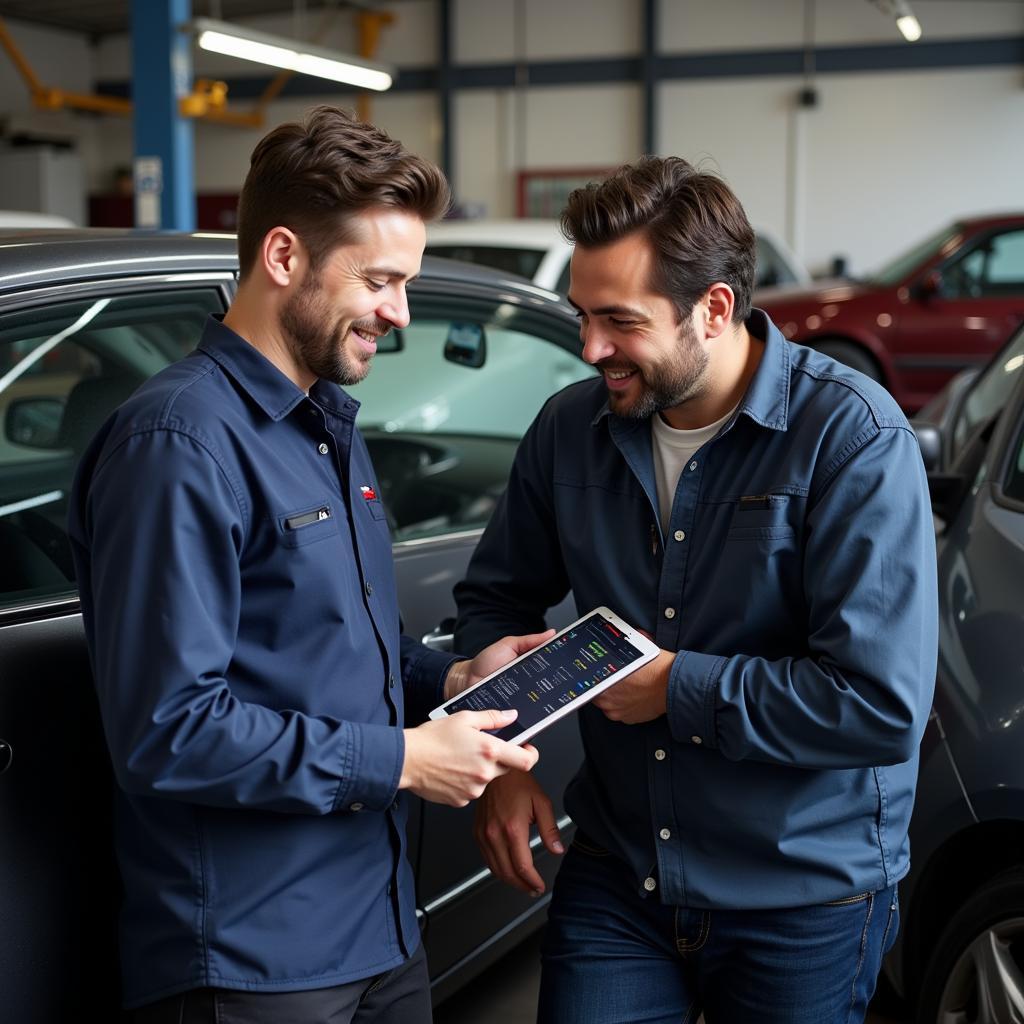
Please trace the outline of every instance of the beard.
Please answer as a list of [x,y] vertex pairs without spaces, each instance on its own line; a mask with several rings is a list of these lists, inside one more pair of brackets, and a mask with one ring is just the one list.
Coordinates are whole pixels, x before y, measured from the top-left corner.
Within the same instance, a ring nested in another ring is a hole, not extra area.
[[684,319],[680,326],[678,338],[679,344],[674,354],[663,362],[644,370],[633,364],[623,365],[613,358],[596,364],[598,369],[623,370],[635,370],[640,377],[642,388],[640,395],[632,401],[617,392],[609,390],[608,399],[611,411],[622,418],[645,419],[663,410],[677,406],[699,394],[704,390],[710,356],[701,346],[692,325],[688,319]]
[[360,351],[350,351],[345,343],[350,330],[359,329],[380,337],[389,332],[390,325],[374,318],[354,321],[347,325],[343,317],[331,321],[330,305],[321,288],[319,276],[311,273],[281,309],[280,321],[296,361],[320,379],[344,386],[354,385],[364,379],[369,371],[373,354]]

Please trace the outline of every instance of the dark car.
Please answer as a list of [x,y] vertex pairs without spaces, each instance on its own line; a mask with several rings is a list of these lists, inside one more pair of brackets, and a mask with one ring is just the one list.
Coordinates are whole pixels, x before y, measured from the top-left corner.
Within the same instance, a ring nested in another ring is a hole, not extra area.
[[1024,213],[960,220],[916,246],[864,280],[826,281],[811,289],[768,289],[757,294],[755,303],[765,309],[787,337],[820,350],[882,382],[907,412],[919,411],[959,370],[982,366],[1024,320]]
[[[118,883],[111,842],[111,774],[99,723],[65,528],[67,494],[78,457],[99,425],[143,380],[194,348],[206,315],[225,310],[237,283],[233,238],[78,231],[40,234],[0,234],[0,925],[0,982],[4,1019],[45,1024],[72,1019],[87,1005],[106,1021],[116,1019],[117,983],[115,936]],[[550,393],[595,372],[578,357],[578,325],[571,310],[533,287],[481,269],[425,259],[422,276],[409,289],[412,324],[382,343],[369,378],[352,389],[388,511],[404,629],[434,646],[450,645],[451,587],[459,579],[505,482],[519,437]],[[541,923],[545,905],[492,880],[471,836],[472,812],[419,802],[412,808],[410,846],[435,998],[441,999]],[[581,758],[576,724],[566,720],[540,741],[539,778],[550,793],[561,793]],[[549,615],[552,625],[567,624],[573,616],[567,602]],[[557,865],[540,849],[537,863],[549,881]]]
[[1022,328],[980,374],[960,380],[915,423],[927,463],[938,528],[940,643],[935,703],[922,747],[918,795],[911,826],[912,871],[901,885],[902,927],[898,943],[887,964],[887,974],[916,1010],[918,1024],[1024,1021],[1024,371],[1024,332]]

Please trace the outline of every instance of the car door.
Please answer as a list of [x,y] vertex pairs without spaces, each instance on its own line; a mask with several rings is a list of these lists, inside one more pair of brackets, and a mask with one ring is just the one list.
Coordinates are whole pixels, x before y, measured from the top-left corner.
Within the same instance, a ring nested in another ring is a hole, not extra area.
[[146,377],[193,348],[207,313],[225,309],[233,275],[210,273],[43,288],[0,300],[0,771],[0,985],[5,1019],[46,1023],[75,1019],[87,1005],[104,1020],[116,1020],[118,1003],[115,933],[118,885],[111,844],[111,778],[93,690],[65,528],[67,494],[78,456],[106,415]]
[[935,276],[911,283],[888,342],[906,389],[921,397],[936,393],[957,371],[983,365],[1024,319],[1024,227],[989,234],[971,241],[940,266]]
[[[548,396],[596,372],[579,358],[578,325],[569,310],[505,289],[448,288],[427,280],[409,292],[412,318],[397,351],[379,352],[369,376],[350,390],[361,403],[358,421],[371,453],[394,538],[395,566],[406,632],[437,647],[449,643],[455,607],[451,588],[461,579],[480,534],[503,491],[519,440]],[[447,976],[490,944],[519,917],[536,908],[536,902],[490,880],[472,837],[472,807],[463,810],[421,803],[417,883],[432,978],[443,987]],[[581,760],[578,730],[571,718],[554,727],[537,742],[542,755],[535,773],[561,809],[561,793]],[[563,625],[575,618],[573,605],[566,601],[548,613],[549,625]]]

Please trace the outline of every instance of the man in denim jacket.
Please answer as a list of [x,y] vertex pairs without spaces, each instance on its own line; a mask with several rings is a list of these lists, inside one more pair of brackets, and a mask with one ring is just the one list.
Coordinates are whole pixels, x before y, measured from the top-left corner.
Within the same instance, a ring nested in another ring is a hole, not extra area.
[[[603,604],[653,636],[663,653],[579,711],[585,759],[565,798],[578,830],[555,885],[544,952],[539,1020],[547,1022],[694,1021],[702,1011],[710,1024],[796,1024],[862,1020],[882,961],[898,929],[897,883],[910,866],[907,833],[917,775],[917,751],[932,699],[937,641],[934,537],[925,474],[914,433],[894,401],[877,383],[815,352],[789,343],[751,302],[756,240],[741,206],[724,182],[676,158],[647,158],[571,195],[562,226],[574,243],[569,299],[578,312],[583,355],[602,378],[573,385],[549,400],[524,438],[505,495],[458,590],[460,649],[474,650],[505,633],[539,629],[546,611],[572,589],[580,614]],[[549,801],[531,776],[514,772],[488,786],[478,813],[478,836],[491,870],[509,883],[538,894],[544,889],[528,849],[528,825],[536,822],[549,850],[562,852]]]

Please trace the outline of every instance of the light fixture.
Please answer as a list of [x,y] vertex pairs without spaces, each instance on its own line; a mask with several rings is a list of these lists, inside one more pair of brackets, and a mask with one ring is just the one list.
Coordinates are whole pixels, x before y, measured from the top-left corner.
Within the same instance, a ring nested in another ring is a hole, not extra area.
[[368,61],[333,50],[209,18],[195,18],[186,26],[196,36],[197,44],[201,49],[375,91],[384,91],[391,87],[394,77],[394,69],[386,65]]
[[909,0],[869,0],[885,14],[894,17],[899,31],[908,42],[916,42],[922,37],[922,29],[918,20],[911,10]]

